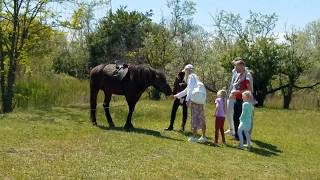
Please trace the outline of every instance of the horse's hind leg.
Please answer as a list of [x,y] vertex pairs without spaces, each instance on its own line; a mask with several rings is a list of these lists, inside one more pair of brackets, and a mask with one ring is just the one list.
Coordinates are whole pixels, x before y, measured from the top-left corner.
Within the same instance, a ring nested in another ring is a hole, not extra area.
[[90,115],[92,124],[95,126],[97,125],[96,118],[96,111],[97,101],[97,97],[99,90],[100,89],[93,87],[95,86],[90,86]]
[[125,123],[124,129],[128,130],[132,128],[134,128],[132,124],[132,115],[135,108],[136,103],[135,101],[131,101],[131,103],[129,100],[128,104],[129,108],[129,112],[127,118],[126,125]]
[[110,129],[111,128],[115,127],[114,122],[113,124],[112,118],[110,114],[110,103],[112,95],[108,93],[105,92],[105,97],[103,105],[105,111],[105,115],[107,119]]

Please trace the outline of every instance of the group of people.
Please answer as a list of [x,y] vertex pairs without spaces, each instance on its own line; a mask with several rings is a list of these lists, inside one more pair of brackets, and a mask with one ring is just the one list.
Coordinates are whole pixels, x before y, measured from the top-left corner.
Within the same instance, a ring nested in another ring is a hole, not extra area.
[[[252,72],[246,67],[243,59],[239,57],[233,60],[234,67],[230,84],[227,90],[219,90],[217,93],[217,98],[215,99],[216,109],[214,114],[215,123],[214,144],[218,145],[219,133],[221,133],[222,143],[226,145],[225,134],[233,136],[236,140],[240,141],[239,148],[242,149],[246,146],[250,151],[251,147],[251,135],[253,123],[253,109],[255,102],[254,98],[252,94],[253,90],[253,83]],[[191,109],[191,126],[192,136],[187,140],[190,142],[197,142],[204,143],[208,142],[206,135],[206,122],[204,110],[204,103],[197,103],[193,102],[194,91],[198,88],[199,79],[194,72],[193,65],[189,64],[184,67],[184,69],[178,75],[175,81],[173,90],[174,96],[174,101],[171,114],[170,126],[165,130],[173,130],[176,113],[179,106],[183,106],[183,117],[180,131],[184,131],[187,118],[187,110],[189,106]],[[228,120],[229,128],[224,133],[224,124],[226,118]],[[196,136],[199,129],[202,133],[201,136],[198,140]],[[243,144],[246,140],[246,145]]]

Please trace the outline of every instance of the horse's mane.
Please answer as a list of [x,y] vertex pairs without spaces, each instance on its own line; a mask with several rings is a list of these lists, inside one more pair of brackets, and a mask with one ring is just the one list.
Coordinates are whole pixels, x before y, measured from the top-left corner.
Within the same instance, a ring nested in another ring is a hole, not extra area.
[[157,78],[161,78],[166,79],[166,78],[163,72],[160,71],[151,67],[150,65],[144,64],[140,64],[142,65],[137,65],[131,66],[129,67],[130,75],[130,79],[140,83],[147,84],[151,82],[155,79]]

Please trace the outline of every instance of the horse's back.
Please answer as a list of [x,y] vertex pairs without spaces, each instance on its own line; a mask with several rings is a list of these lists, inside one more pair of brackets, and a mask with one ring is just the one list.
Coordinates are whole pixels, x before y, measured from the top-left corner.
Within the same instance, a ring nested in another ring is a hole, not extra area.
[[114,72],[118,69],[116,69],[116,64],[109,64],[105,65],[103,69],[103,73],[108,76],[113,76]]
[[101,89],[103,90],[107,90],[113,94],[123,95],[123,84],[124,82],[116,76],[115,72],[117,72],[116,64],[102,64],[93,68],[90,72],[90,79],[91,87]]
[[96,75],[101,73],[106,65],[107,64],[102,64],[98,65],[91,69],[90,73],[90,77],[96,76]]

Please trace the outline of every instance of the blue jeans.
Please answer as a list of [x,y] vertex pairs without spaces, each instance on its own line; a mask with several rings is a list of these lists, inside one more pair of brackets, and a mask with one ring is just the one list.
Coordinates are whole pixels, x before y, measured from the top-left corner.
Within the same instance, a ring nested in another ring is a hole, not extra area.
[[244,127],[246,126],[242,123],[241,122],[238,128],[238,134],[240,142],[240,146],[242,149],[243,145],[243,136],[242,132],[244,132],[244,134],[245,134],[248,147],[250,147],[251,144],[250,139],[250,134],[249,132],[251,128],[247,127]]

